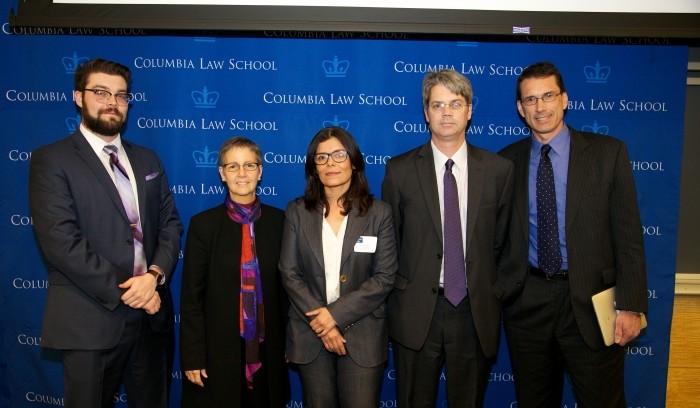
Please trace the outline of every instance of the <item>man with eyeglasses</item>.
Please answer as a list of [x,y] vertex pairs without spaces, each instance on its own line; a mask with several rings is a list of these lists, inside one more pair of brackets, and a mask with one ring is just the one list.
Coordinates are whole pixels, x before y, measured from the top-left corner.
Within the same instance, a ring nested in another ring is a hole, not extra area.
[[129,91],[131,72],[125,65],[100,59],[84,62],[75,72],[74,99],[82,117],[80,128],[70,136],[35,150],[30,161],[29,200],[35,233],[48,265],[48,289],[41,338],[41,346],[60,350],[64,367],[65,407],[113,407],[115,397],[123,381],[130,407],[167,407],[167,384],[171,371],[174,316],[169,281],[178,258],[182,228],[162,163],[153,151],[123,140],[120,133],[124,126],[132,97]]
[[392,206],[399,257],[399,267],[388,306],[396,376],[398,407],[435,407],[442,370],[445,366],[447,407],[482,407],[491,365],[497,352],[501,325],[500,290],[496,285],[496,266],[506,235],[510,213],[513,178],[512,162],[466,142],[466,132],[472,113],[473,91],[469,80],[453,69],[426,73],[423,83],[423,112],[430,131],[430,141],[388,161],[382,187],[382,199]]
[[[519,408],[561,407],[565,370],[570,378],[579,407],[627,407],[624,394],[624,345],[636,338],[640,331],[641,314],[647,312],[646,274],[642,230],[630,160],[625,145],[612,137],[577,131],[565,125],[564,118],[568,97],[561,74],[551,62],[538,62],[523,70],[516,84],[516,104],[519,113],[531,129],[531,136],[505,148],[499,153],[514,162],[516,178],[513,210],[507,244],[499,270],[499,284],[507,290],[504,299],[504,323],[514,376]],[[616,285],[616,306],[619,310],[615,323],[615,344],[605,346],[591,300],[592,295]]]

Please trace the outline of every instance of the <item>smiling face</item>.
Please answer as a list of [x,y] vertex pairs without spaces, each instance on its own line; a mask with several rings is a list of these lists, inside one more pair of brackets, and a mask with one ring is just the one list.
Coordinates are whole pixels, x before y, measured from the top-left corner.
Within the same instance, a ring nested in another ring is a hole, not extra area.
[[[437,142],[458,142],[466,139],[466,129],[472,114],[472,105],[468,105],[464,97],[454,93],[442,84],[436,84],[430,91],[430,96],[428,101],[428,105],[424,110],[425,118],[429,125],[431,136]],[[431,108],[430,105],[440,102],[445,103],[444,109],[440,110]],[[461,104],[461,108],[457,109],[451,108],[449,104],[458,100]]]
[[[258,165],[255,170],[246,170],[244,164],[247,163],[258,163],[258,159],[256,154],[252,149],[241,147],[233,147],[224,154],[223,159],[223,166],[219,166],[219,172],[222,179],[227,186],[231,199],[235,202],[241,204],[246,204],[251,203],[255,199],[257,183],[261,179],[262,173],[262,165]],[[236,170],[232,172],[230,166],[236,164],[238,165]]]
[[[123,127],[126,120],[128,109],[128,105],[123,106],[118,105],[114,96],[110,97],[104,102],[98,102],[94,93],[90,91],[81,90],[74,91],[74,99],[81,110],[82,122],[84,126],[107,141],[113,140]],[[128,92],[126,80],[121,76],[117,75],[111,75],[97,72],[89,75],[86,84],[85,88],[90,89],[99,89],[107,91],[113,95]]]
[[[333,191],[333,196],[338,197],[349,189],[353,171],[353,166],[350,159],[347,155],[344,161],[339,163],[335,161],[333,157],[328,157],[328,161],[324,164],[316,164],[316,168],[321,182],[327,192]],[[336,137],[332,137],[318,144],[315,154],[327,153],[328,154],[341,150],[346,150],[346,148]]]
[[[565,110],[568,104],[568,96],[566,92],[563,92],[557,84],[555,75],[543,78],[528,78],[523,80],[520,85],[520,94],[522,99],[533,96],[538,98],[535,104],[527,106],[522,104],[521,100],[516,101],[518,111],[530,127],[534,137],[540,142],[545,144],[552,140],[564,126],[564,121],[563,121]],[[551,102],[546,102],[540,98],[547,92],[552,92],[559,95]]]

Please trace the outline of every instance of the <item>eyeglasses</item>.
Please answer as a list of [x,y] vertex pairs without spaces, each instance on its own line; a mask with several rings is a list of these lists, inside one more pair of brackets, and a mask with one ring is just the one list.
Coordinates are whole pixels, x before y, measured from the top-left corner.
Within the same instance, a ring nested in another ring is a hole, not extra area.
[[434,102],[428,105],[431,110],[435,112],[443,112],[448,105],[451,110],[458,111],[468,105],[460,101],[453,101],[448,103],[444,102]]
[[100,89],[90,89],[86,88],[83,90],[93,92],[96,100],[100,103],[107,103],[113,95],[118,106],[127,106],[133,99],[133,95],[129,93],[118,93],[114,94],[106,90]]
[[529,96],[522,99],[521,100],[522,105],[529,106],[535,105],[539,99],[546,103],[553,102],[562,92],[557,93],[553,92],[545,92],[541,97]]
[[261,163],[253,162],[246,162],[242,164],[236,163],[231,163],[225,164],[221,166],[227,172],[233,173],[234,172],[238,172],[241,167],[247,172],[254,171],[258,169]]
[[315,164],[320,165],[326,164],[331,156],[334,162],[339,163],[344,162],[348,156],[348,152],[345,150],[337,150],[330,153],[319,153],[314,156],[314,160]]

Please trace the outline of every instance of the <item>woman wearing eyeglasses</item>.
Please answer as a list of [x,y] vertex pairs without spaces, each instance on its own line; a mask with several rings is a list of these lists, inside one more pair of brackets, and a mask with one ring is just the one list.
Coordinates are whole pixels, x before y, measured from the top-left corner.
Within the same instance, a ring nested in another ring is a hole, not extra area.
[[284,354],[284,331],[288,302],[279,280],[278,264],[284,218],[281,210],[262,204],[256,194],[256,187],[262,175],[262,156],[259,146],[250,140],[235,136],[224,143],[219,150],[218,163],[219,176],[228,189],[222,204],[193,216],[189,225],[185,249],[181,296],[181,367],[188,381],[183,381],[182,407],[283,407],[289,398],[289,379]]
[[378,407],[385,363],[388,356],[388,327],[385,301],[393,286],[397,263],[394,231],[390,206],[372,198],[364,172],[363,157],[352,136],[340,127],[329,127],[320,130],[311,141],[306,154],[306,186],[304,196],[291,201],[287,206],[279,267],[291,304],[287,329],[286,355],[299,369],[305,408],[330,408],[334,407],[373,408]]

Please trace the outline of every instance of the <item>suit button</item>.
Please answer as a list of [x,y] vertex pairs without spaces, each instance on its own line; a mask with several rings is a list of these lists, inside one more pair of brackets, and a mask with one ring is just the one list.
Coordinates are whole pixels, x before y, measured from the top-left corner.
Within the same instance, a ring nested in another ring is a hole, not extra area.
[[347,278],[347,276],[343,274],[344,275],[340,275],[339,279],[341,283],[342,283],[346,282]]
[[133,240],[129,239],[127,239],[126,242],[126,244],[130,246],[133,245]]
[[437,259],[442,259],[443,254],[441,253],[439,253],[436,255]]
[[431,290],[433,294],[437,294],[438,293],[438,289],[434,288],[431,289]]

